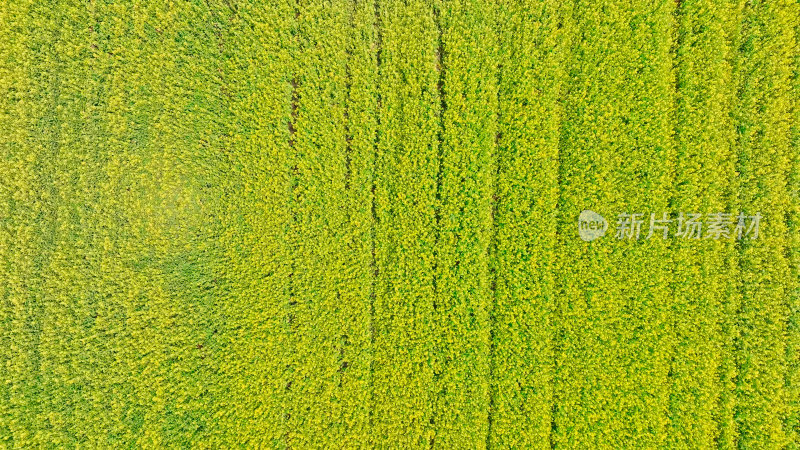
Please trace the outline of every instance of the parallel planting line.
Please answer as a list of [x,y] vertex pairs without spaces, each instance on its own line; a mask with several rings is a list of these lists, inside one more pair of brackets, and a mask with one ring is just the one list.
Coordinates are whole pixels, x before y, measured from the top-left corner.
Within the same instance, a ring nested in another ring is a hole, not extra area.
[[434,447],[447,449],[471,447],[488,433],[489,393],[489,309],[492,298],[491,293],[488,250],[492,229],[492,206],[497,106],[497,97],[494,13],[491,2],[482,0],[464,1],[444,1],[438,5],[436,14],[441,37],[439,51],[442,102],[439,171],[438,237],[436,249],[436,308],[432,317],[436,330],[433,340],[437,359],[433,418],[436,429]]
[[793,9],[795,49],[793,56],[793,82],[790,96],[793,100],[791,108],[792,115],[790,171],[788,183],[788,191],[790,198],[790,207],[787,213],[787,230],[789,234],[791,277],[793,284],[789,286],[789,318],[787,328],[788,337],[787,346],[787,374],[785,382],[787,389],[788,408],[785,426],[789,442],[800,442],[800,45],[800,5],[795,4]]
[[795,4],[793,13],[794,21],[794,42],[795,42],[792,92],[790,98],[794,99],[792,103],[791,166],[788,183],[790,206],[787,216],[788,220],[787,226],[789,235],[790,254],[792,271],[790,276],[794,283],[790,286],[789,301],[789,318],[787,327],[788,339],[786,350],[787,369],[786,380],[788,403],[788,412],[785,424],[786,431],[789,442],[800,442],[800,44],[800,5]]
[[558,148],[562,109],[559,104],[572,35],[571,2],[542,2],[536,5],[523,5],[518,2],[505,1],[496,6],[495,22],[498,33],[498,115],[494,228],[495,232],[492,266],[495,279],[494,295],[490,326],[492,331],[491,411],[487,446],[493,448],[517,447],[522,448],[550,446],[553,421],[556,343],[559,324],[555,314],[556,214],[559,195],[558,170]]
[[361,395],[357,390],[341,390],[340,383],[348,375],[341,365],[356,353],[350,343],[350,338],[363,323],[353,323],[342,303],[342,275],[350,269],[346,256],[346,203],[347,149],[345,105],[347,98],[347,27],[349,23],[348,5],[344,1],[327,4],[299,0],[296,9],[298,47],[293,61],[296,103],[293,119],[293,136],[295,191],[294,211],[296,219],[293,240],[295,263],[292,276],[294,308],[291,339],[293,367],[289,407],[291,415],[287,423],[287,445],[294,447],[329,447],[341,444],[348,424],[341,416],[356,403],[349,397]]
[[429,445],[434,438],[433,410],[434,318],[433,300],[436,192],[438,143],[437,136],[440,100],[437,87],[438,77],[435,58],[436,32],[432,8],[425,2],[414,0],[404,4],[380,0],[378,8],[381,26],[380,75],[380,118],[375,197],[376,213],[376,258],[378,273],[375,301],[375,336],[373,436],[375,446],[421,447]]
[[[22,33],[13,31],[11,18],[17,14],[17,4],[5,3],[0,8],[0,34],[9,38],[0,44],[0,89],[9,94],[0,99],[0,287],[0,329],[8,331],[0,333],[0,367],[11,368],[12,354],[12,339],[15,335],[14,324],[14,311],[11,301],[11,291],[14,286],[11,272],[12,255],[9,250],[12,245],[12,191],[14,184],[13,177],[15,170],[11,159],[20,145],[18,134],[19,124],[22,119],[20,111],[15,109],[19,104],[26,80],[22,74],[23,64],[9,64],[15,54],[24,54],[14,47],[24,45],[25,37]],[[0,379],[0,443],[7,446],[12,446],[11,423],[14,411],[11,406],[11,384],[9,380]]]
[[54,79],[53,48],[55,18],[42,12],[35,4],[19,4],[12,13],[22,18],[16,24],[22,35],[13,51],[19,59],[17,75],[19,94],[16,111],[12,110],[12,119],[16,129],[9,135],[11,147],[8,164],[12,204],[8,211],[7,226],[11,243],[9,250],[11,256],[7,262],[7,300],[11,317],[9,332],[12,345],[4,382],[9,387],[8,398],[12,414],[8,423],[13,445],[44,445],[48,438],[42,429],[42,399],[41,384],[38,380],[42,370],[39,346],[43,320],[44,300],[42,293],[42,277],[43,257],[52,251],[44,237],[48,223],[50,202],[47,197],[52,189],[44,167],[52,157],[53,147],[58,143],[54,136],[59,127],[49,115],[55,109],[47,107],[55,93],[50,91],[50,81]]
[[[703,228],[700,240],[679,238],[674,241],[673,266],[675,296],[672,308],[674,340],[670,370],[670,421],[667,445],[672,446],[698,444],[709,447],[721,440],[732,443],[730,396],[732,390],[732,323],[729,319],[735,310],[737,294],[733,275],[737,266],[734,235],[718,240],[703,239],[709,231]],[[735,169],[736,156],[733,150],[733,129],[731,120],[732,70],[730,63],[731,48],[725,29],[729,11],[710,2],[682,2],[677,14],[676,71],[676,131],[675,192],[671,210],[674,217],[681,213],[702,213],[705,224],[712,213],[729,213],[735,221],[737,175]]]
[[[587,2],[578,2],[574,11],[577,37],[569,64],[560,147],[562,173],[559,230],[559,306],[563,335],[558,362],[555,446],[593,447],[634,442],[644,447],[664,445],[667,399],[664,387],[668,370],[668,328],[669,261],[666,241],[618,239],[614,236],[617,214],[664,212],[669,198],[671,151],[669,140],[671,130],[672,90],[670,46],[672,2],[652,9],[646,2],[610,2],[599,8]],[[609,219],[609,236],[590,243],[580,241],[575,230],[575,219],[583,209],[591,209]]]
[[748,215],[759,213],[763,216],[759,239],[742,241],[741,262],[742,305],[738,317],[739,332],[737,394],[737,421],[740,447],[782,447],[788,443],[783,421],[787,414],[787,391],[784,382],[788,369],[786,356],[791,274],[786,248],[789,242],[785,217],[790,205],[787,187],[791,157],[790,131],[792,64],[795,45],[792,18],[797,18],[790,2],[756,3],[744,4],[741,30],[736,123],[738,140],[741,209]]
[[346,123],[348,168],[345,195],[347,219],[346,228],[347,232],[341,296],[342,318],[342,341],[347,347],[341,351],[339,389],[348,394],[346,403],[342,405],[342,417],[346,425],[341,441],[348,447],[369,446],[373,437],[371,424],[373,372],[372,365],[374,350],[372,339],[373,322],[372,305],[374,298],[374,242],[375,224],[373,218],[373,187],[375,180],[375,146],[378,122],[378,102],[375,94],[378,88],[378,67],[376,41],[377,37],[375,7],[374,2],[358,0],[351,3],[349,13],[347,74]]

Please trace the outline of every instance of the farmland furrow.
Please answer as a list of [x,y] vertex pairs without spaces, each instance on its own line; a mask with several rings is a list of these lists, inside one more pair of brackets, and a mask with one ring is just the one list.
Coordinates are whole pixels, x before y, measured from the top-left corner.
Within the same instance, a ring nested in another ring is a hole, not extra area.
[[[136,81],[141,82],[136,57],[142,46],[134,33],[136,20],[132,10],[123,6],[95,5],[89,12],[91,20],[87,42],[91,56],[91,116],[87,118],[87,125],[97,134],[90,150],[85,152],[86,166],[81,182],[83,207],[79,218],[84,250],[77,255],[84,271],[85,293],[96,306],[86,323],[86,336],[97,341],[97,363],[107,375],[92,395],[98,402],[106,402],[105,416],[114,423],[105,436],[95,435],[97,445],[115,445],[136,440],[141,429],[145,406],[144,401],[136,397],[135,383],[131,380],[139,373],[134,368],[138,358],[134,345],[137,340],[131,333],[137,323],[130,312],[136,308],[131,303],[137,300],[143,302],[141,288],[142,276],[135,273],[142,266],[134,265],[127,271],[121,270],[120,259],[131,257],[122,245],[134,231],[126,222],[114,220],[124,212],[117,202],[120,196],[119,173],[113,170],[114,161],[122,161],[130,157],[129,143],[133,141],[133,130],[142,130],[147,124],[136,127],[133,117],[146,115],[145,110],[134,114],[128,101]],[[126,400],[107,404],[108,397]],[[106,18],[113,15],[119,18],[111,24]],[[141,98],[130,102],[141,108]],[[120,222],[125,223],[125,228],[114,230]],[[143,147],[146,142],[136,139]],[[137,172],[128,166],[132,174]]]
[[[472,0],[319,0],[148,2],[0,2],[0,315],[0,448],[250,447],[255,448],[800,448],[800,4],[793,0],[564,1]],[[592,241],[575,221],[587,209],[607,220],[605,235]],[[697,240],[683,221],[696,212],[702,223]],[[668,214],[667,235],[656,229],[663,214]],[[715,218],[726,232],[712,236]],[[758,237],[749,225],[759,213]]]
[[[90,392],[97,390],[97,378],[92,376],[96,367],[105,365],[92,337],[91,295],[86,291],[87,284],[81,272],[83,232],[81,228],[82,186],[76,186],[86,161],[86,138],[95,137],[98,133],[78,133],[85,121],[83,114],[91,102],[83,90],[85,80],[89,78],[91,53],[89,48],[90,18],[84,8],[60,4],[55,26],[59,31],[53,34],[49,44],[52,56],[50,97],[47,102],[47,116],[54,129],[52,136],[52,153],[46,156],[50,168],[38,187],[41,192],[50,192],[52,204],[47,216],[39,222],[53,228],[45,246],[50,253],[39,271],[43,279],[41,305],[41,330],[38,350],[41,356],[41,372],[38,381],[44,393],[40,401],[43,408],[51,413],[46,417],[40,417],[43,439],[65,447],[73,442],[98,442],[99,435],[89,435],[84,427],[85,423],[96,423],[104,429],[108,428],[107,415],[101,412],[102,406],[91,400]],[[64,420],[68,416],[75,420]]]

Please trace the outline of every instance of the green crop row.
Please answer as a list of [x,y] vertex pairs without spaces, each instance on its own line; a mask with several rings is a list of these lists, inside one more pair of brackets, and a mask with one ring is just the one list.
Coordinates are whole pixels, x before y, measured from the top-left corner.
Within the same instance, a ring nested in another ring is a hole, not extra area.
[[[696,445],[729,447],[734,441],[732,398],[734,326],[730,321],[739,299],[734,285],[738,266],[734,240],[726,239],[721,242],[706,240],[698,244],[682,240],[676,242],[672,258],[674,278],[673,332],[673,349],[669,380],[671,386],[669,431],[666,443],[670,446]],[[726,28],[735,9],[719,2],[682,2],[679,9],[675,50],[676,66],[676,148],[674,213],[693,211],[709,213],[738,211],[732,103],[734,97],[732,57],[733,38]]]
[[[660,213],[670,211],[674,185],[674,79],[671,49],[675,12],[673,2],[654,6],[646,2],[610,2],[599,8],[587,2],[577,2],[573,13],[575,39],[568,58],[562,103],[564,111],[559,133],[559,197],[558,201],[556,363],[552,442],[559,447],[617,447],[633,442],[642,447],[663,447],[669,425],[670,367],[673,339],[671,282],[673,273],[669,240],[651,239],[645,242],[615,239],[616,217],[622,213]],[[609,236],[588,244],[577,239],[574,219],[585,208],[601,213],[609,222]]]
[[490,333],[489,312],[492,300],[489,248],[493,229],[493,206],[498,105],[495,27],[496,23],[491,0],[439,2],[435,10],[439,39],[437,54],[441,98],[437,195],[435,266],[435,295],[432,315],[436,331],[432,339],[436,357],[434,371],[435,400],[433,404],[434,448],[463,448],[475,445],[476,436],[486,436],[488,428],[490,365]]
[[743,210],[762,213],[771,233],[763,239],[744,242],[741,249],[741,283],[742,303],[737,315],[737,412],[739,445],[758,447],[774,447],[787,445],[787,436],[783,421],[787,414],[786,373],[787,321],[792,282],[787,249],[789,238],[785,217],[791,204],[787,189],[787,178],[792,159],[790,143],[792,62],[795,56],[790,51],[796,47],[793,29],[796,19],[796,6],[790,2],[744,4],[740,33],[740,60],[737,66],[738,107],[736,111],[739,180],[741,184],[739,199]]
[[800,7],[794,6],[794,37],[796,46],[793,57],[793,82],[790,96],[793,100],[792,105],[792,119],[790,171],[788,181],[790,208],[787,214],[790,251],[791,277],[793,284],[789,285],[789,314],[787,326],[787,374],[786,378],[787,392],[787,412],[785,424],[788,441],[796,448],[800,439],[800,319],[798,313],[800,306],[800,44]]
[[571,38],[574,28],[569,12],[572,4],[554,1],[532,4],[511,1],[498,4],[495,21],[498,32],[498,113],[495,186],[496,197],[493,214],[492,270],[494,293],[491,308],[491,387],[489,446],[500,448],[538,448],[549,445],[553,418],[556,332],[559,322],[556,313],[556,223],[559,198],[559,140],[562,111],[560,100]]
[[414,0],[403,4],[391,1],[377,1],[379,48],[378,124],[374,199],[376,276],[374,306],[373,413],[373,444],[379,447],[391,445],[414,448],[428,446],[434,435],[435,425],[431,423],[434,400],[434,326],[436,222],[436,191],[439,166],[439,118],[441,104],[436,56],[437,38],[433,6],[425,2]]

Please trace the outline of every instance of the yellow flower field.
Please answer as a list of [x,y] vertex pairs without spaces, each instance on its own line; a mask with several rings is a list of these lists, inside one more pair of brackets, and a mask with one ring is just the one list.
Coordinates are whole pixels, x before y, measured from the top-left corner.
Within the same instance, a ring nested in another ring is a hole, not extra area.
[[800,4],[795,0],[401,0],[199,0],[155,2],[98,0],[0,1],[0,448],[392,448],[491,449],[568,448],[800,448]]

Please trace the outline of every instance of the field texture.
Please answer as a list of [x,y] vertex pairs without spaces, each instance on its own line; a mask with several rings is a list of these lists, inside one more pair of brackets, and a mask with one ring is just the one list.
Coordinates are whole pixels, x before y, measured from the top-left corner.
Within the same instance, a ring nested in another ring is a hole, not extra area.
[[[0,0],[0,448],[521,448],[800,448],[800,4],[795,0],[314,0],[74,1]],[[608,221],[606,236],[587,242],[578,231],[582,210],[593,210]],[[622,214],[641,214],[641,234],[625,229]],[[727,219],[725,233],[713,234],[714,217]],[[702,230],[692,228],[691,213],[701,214]],[[653,224],[666,216],[665,234]]]

